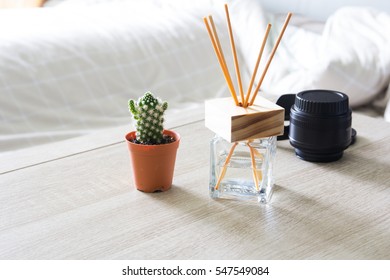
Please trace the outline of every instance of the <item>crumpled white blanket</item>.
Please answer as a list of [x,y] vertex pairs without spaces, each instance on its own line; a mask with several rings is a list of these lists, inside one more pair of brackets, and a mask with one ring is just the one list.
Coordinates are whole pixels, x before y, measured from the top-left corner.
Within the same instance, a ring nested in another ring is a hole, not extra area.
[[[335,12],[326,22],[321,32],[313,32],[302,26],[294,26],[294,15],[287,29],[262,86],[262,90],[267,94],[276,95],[287,93],[296,93],[303,90],[320,88],[337,90],[346,93],[350,99],[350,105],[354,107],[366,104],[373,100],[389,86],[390,78],[390,15],[384,12],[364,7],[344,7]],[[241,40],[241,45],[244,50],[243,55],[246,63],[249,67],[248,72],[252,71],[255,63],[260,42],[256,42],[254,47],[244,45],[255,31],[250,31]],[[260,10],[252,10],[253,21],[262,22],[261,30],[257,24],[256,29],[264,32],[267,21],[275,22],[275,18],[270,18],[268,14]],[[268,50],[272,47],[281,28],[282,20],[277,24],[273,24],[271,37],[268,43]],[[390,111],[388,107],[387,120],[390,121]],[[261,63],[266,62],[266,56]],[[313,24],[309,22],[305,25]]]

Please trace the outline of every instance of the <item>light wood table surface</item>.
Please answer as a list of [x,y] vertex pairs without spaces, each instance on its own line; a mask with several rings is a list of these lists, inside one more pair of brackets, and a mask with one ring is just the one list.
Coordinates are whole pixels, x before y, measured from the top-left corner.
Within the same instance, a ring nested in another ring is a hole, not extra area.
[[214,134],[205,128],[203,119],[185,125],[178,124],[171,126],[183,136],[178,153],[173,188],[167,192],[148,194],[135,190],[132,184],[127,148],[123,140],[127,127],[119,127],[92,135],[0,156],[0,259],[390,259],[390,124],[354,113],[353,126],[358,132],[357,143],[346,150],[342,159],[334,163],[320,164],[305,162],[295,157],[293,150],[287,141],[279,142],[275,170],[275,190],[271,203],[263,206],[250,202],[212,200],[208,194],[209,168],[209,142]]

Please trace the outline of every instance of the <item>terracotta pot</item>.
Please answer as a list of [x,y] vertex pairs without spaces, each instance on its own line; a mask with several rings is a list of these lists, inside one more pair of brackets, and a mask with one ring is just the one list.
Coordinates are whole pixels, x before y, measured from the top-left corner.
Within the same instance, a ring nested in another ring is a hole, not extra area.
[[144,145],[131,142],[130,140],[135,139],[135,131],[130,132],[125,137],[129,152],[134,184],[137,189],[141,191],[150,193],[158,191],[165,191],[171,188],[177,151],[180,141],[180,135],[173,131],[168,130],[164,130],[163,134],[171,136],[176,140],[173,142],[168,144],[154,145]]

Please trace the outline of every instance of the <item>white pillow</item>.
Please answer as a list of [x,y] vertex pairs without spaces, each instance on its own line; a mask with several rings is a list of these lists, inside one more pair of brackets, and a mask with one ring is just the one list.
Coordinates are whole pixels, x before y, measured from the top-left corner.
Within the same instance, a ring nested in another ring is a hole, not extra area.
[[305,17],[319,21],[324,21],[337,10],[343,7],[350,6],[359,6],[372,7],[376,9],[390,13],[390,4],[388,1],[378,0],[315,0],[317,1],[309,0],[261,0],[261,4],[269,11],[273,13],[283,13],[292,12],[296,14],[304,15]]
[[[390,38],[388,34],[390,27],[390,16],[385,13],[368,8],[355,8],[349,7],[338,10],[325,24],[323,33],[312,32],[303,26],[294,26],[294,15],[291,23],[288,27],[269,69],[262,85],[262,91],[275,96],[287,93],[296,93],[305,89],[321,88],[339,90],[349,95],[351,106],[357,106],[368,103],[388,86],[390,77]],[[247,25],[247,31],[246,37],[261,37],[267,20],[271,22],[273,26],[268,43],[268,51],[272,47],[281,29],[282,22],[274,18],[268,18],[262,15],[260,10],[253,9],[250,14],[256,16],[258,22],[264,21],[262,25]],[[252,71],[258,52],[256,48],[250,49],[242,42],[242,48],[246,50],[243,54],[245,61],[245,65],[249,66],[248,72]],[[266,54],[262,61],[262,69],[268,57]]]
[[316,78],[313,82],[314,86],[322,87],[330,85],[332,88],[341,90],[350,95],[351,99],[351,105],[362,105],[367,103],[388,86],[390,79],[390,38],[389,34],[390,26],[390,15],[370,8],[354,8],[351,7],[338,10],[328,21],[325,27],[319,46],[319,66],[314,73]]

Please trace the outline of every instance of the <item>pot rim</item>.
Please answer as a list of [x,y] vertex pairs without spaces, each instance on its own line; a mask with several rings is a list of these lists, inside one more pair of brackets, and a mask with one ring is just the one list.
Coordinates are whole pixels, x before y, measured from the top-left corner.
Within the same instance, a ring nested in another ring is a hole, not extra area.
[[169,143],[161,144],[147,145],[143,144],[135,143],[129,140],[129,139],[133,139],[136,138],[131,136],[135,136],[136,131],[134,130],[127,133],[126,132],[125,138],[126,142],[131,145],[140,146],[146,146],[153,147],[162,146],[171,145],[175,143],[180,141],[181,137],[180,134],[172,130],[167,129],[163,129],[163,134],[166,134],[173,137],[174,139],[174,141]]

